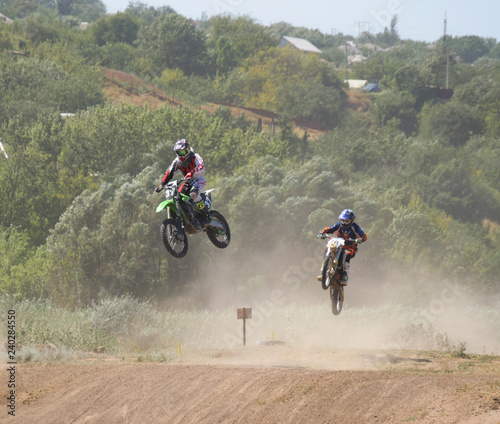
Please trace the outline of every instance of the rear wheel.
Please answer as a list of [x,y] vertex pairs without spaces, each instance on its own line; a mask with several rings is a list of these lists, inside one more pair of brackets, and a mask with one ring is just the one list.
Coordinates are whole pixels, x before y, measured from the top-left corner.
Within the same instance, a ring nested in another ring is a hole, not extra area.
[[224,228],[214,227],[208,227],[207,231],[207,235],[210,240],[216,247],[221,248],[225,248],[229,245],[230,241],[230,229],[228,224],[222,214],[214,210],[210,211],[211,219],[222,226]]
[[330,287],[330,294],[332,306],[332,313],[335,315],[339,315],[342,309],[344,296],[343,288],[344,287],[335,285]]
[[336,265],[334,260],[332,256],[330,255],[324,260],[321,273],[322,279],[322,288],[326,291],[333,281],[336,271]]
[[163,221],[161,227],[161,231],[160,231],[162,240],[165,247],[170,254],[177,258],[181,258],[185,256],[188,250],[188,241],[186,233],[182,230],[178,232],[176,220],[170,218]]

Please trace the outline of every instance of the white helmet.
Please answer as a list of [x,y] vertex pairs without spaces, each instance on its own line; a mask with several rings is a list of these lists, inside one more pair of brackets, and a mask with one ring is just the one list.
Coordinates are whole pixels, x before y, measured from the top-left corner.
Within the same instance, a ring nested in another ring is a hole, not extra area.
[[174,150],[177,156],[181,161],[183,164],[187,162],[191,157],[194,153],[193,149],[190,146],[187,140],[185,139],[180,139],[175,143]]

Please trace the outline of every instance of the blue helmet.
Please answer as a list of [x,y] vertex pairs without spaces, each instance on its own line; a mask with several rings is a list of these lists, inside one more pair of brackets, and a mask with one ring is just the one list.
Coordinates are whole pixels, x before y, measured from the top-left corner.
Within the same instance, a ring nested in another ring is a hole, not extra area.
[[343,210],[339,216],[339,217],[342,227],[347,228],[353,224],[355,218],[355,214],[352,210],[348,209],[344,209],[346,210]]

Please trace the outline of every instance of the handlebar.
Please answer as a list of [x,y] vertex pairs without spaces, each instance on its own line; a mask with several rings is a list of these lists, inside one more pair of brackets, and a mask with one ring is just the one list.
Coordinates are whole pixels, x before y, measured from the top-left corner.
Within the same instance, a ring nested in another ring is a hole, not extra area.
[[[169,182],[169,183],[158,186],[154,189],[153,193],[158,193],[165,189],[168,186],[172,184],[172,182]],[[191,178],[181,178],[183,179],[176,180],[178,186],[185,182],[186,183],[190,183],[194,180]]]
[[[327,238],[332,239],[335,237],[329,236],[331,235],[319,233],[317,236],[318,239],[323,239]],[[345,240],[347,242],[353,242],[357,244],[359,244],[355,241],[358,239],[347,238],[349,239],[342,239]]]

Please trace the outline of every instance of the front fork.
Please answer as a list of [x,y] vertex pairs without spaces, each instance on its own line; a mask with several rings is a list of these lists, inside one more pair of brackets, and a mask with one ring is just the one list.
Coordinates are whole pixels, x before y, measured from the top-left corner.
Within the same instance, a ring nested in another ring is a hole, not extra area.
[[342,270],[343,271],[345,266],[346,256],[345,250],[343,248],[339,248],[339,252],[337,254],[337,263],[339,264],[338,269]]
[[[331,277],[333,277],[335,274],[337,272],[344,269],[344,264],[346,257],[344,249],[340,247],[339,247],[334,259],[333,266],[335,270],[335,271]],[[330,248],[328,248],[326,255],[327,258],[331,253]]]
[[[178,234],[183,234],[182,222],[181,215],[181,208],[178,196],[175,201],[176,203],[176,209],[178,213],[177,212],[176,222]],[[171,215],[171,212],[169,208],[168,214]]]

